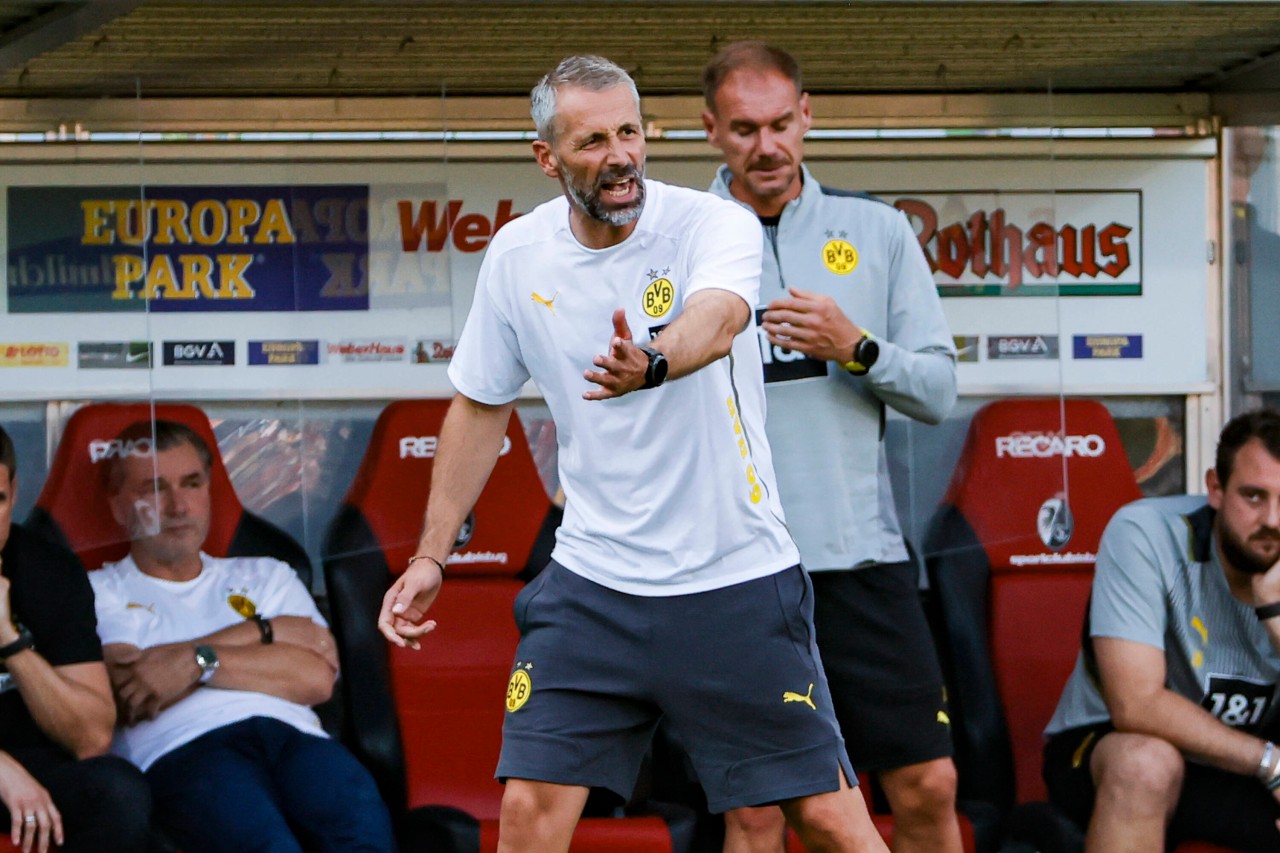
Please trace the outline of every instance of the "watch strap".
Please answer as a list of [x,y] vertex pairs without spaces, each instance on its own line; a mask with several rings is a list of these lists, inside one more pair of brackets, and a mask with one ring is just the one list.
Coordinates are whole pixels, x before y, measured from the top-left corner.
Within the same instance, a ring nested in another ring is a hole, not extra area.
[[[666,378],[665,356],[656,350],[648,347],[640,347],[641,351],[645,353],[648,358],[648,365],[646,369],[645,378],[641,390],[654,388],[662,385]],[[662,362],[663,368],[659,377],[657,366]]]
[[1256,607],[1255,613],[1260,621],[1264,621],[1275,617],[1280,616],[1280,601],[1278,601]]
[[259,614],[255,614],[248,618],[257,625],[260,632],[262,644],[267,645],[272,644],[274,639],[273,630],[270,621]]
[[852,354],[851,360],[843,364],[843,368],[852,374],[860,376],[865,375],[869,372],[871,365],[867,365],[860,362],[859,359],[864,342],[875,339],[868,331],[862,329],[862,336],[854,346]]
[[26,627],[19,623],[16,627],[19,635],[17,639],[3,646],[0,646],[0,660],[5,659],[17,653],[25,650],[34,648],[34,639],[30,631]]

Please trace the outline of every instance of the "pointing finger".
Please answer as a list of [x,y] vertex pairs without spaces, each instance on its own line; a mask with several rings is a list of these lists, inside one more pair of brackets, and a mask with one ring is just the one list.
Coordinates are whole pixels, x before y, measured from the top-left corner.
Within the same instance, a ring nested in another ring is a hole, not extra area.
[[613,323],[615,336],[629,341],[632,337],[631,331],[626,320],[626,313],[624,309],[620,308],[614,310],[612,319]]

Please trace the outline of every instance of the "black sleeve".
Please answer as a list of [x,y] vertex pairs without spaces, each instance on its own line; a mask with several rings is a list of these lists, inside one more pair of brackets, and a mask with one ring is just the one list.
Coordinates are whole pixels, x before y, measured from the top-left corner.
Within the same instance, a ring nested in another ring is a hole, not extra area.
[[87,574],[74,554],[14,524],[8,541],[3,550],[3,574],[11,580],[11,608],[15,618],[31,631],[37,651],[53,666],[103,660],[101,644],[97,634],[93,592]]

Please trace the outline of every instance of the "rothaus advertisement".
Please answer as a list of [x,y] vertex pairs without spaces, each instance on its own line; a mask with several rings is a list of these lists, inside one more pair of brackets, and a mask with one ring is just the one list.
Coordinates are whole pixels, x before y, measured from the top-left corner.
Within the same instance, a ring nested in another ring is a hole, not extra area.
[[[14,165],[1,177],[0,364],[11,399],[92,398],[150,395],[186,398],[376,398],[449,395],[446,369],[466,318],[484,251],[500,228],[560,192],[530,159],[491,162],[172,163],[143,168],[113,164]],[[817,179],[837,189],[868,190],[910,221],[962,353],[957,369],[962,392],[1040,393],[1053,388],[1179,393],[1207,382],[1207,357],[1185,343],[1205,339],[1204,306],[1212,266],[1204,251],[1208,226],[1205,159],[1175,159],[1062,161],[1053,167],[1054,188],[1045,189],[1044,163],[1014,161],[821,161],[810,164]],[[840,263],[826,266],[856,289],[866,244],[834,222],[830,233],[813,234],[815,254],[841,247]],[[714,172],[711,161],[657,161],[648,170],[657,179],[704,189]],[[765,354],[775,370],[825,371],[775,347]],[[601,331],[602,348],[612,331],[605,317]]]

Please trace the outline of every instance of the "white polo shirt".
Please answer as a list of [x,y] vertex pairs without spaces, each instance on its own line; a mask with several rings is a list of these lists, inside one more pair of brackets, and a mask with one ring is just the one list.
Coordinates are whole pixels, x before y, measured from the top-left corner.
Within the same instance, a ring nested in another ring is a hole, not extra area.
[[513,400],[530,377],[537,383],[556,422],[561,480],[568,503],[552,557],[570,570],[615,590],[638,595],[670,595],[704,591],[769,575],[799,562],[798,553],[785,526],[764,429],[765,409],[760,352],[753,323],[735,338],[731,354],[686,377],[612,400],[585,401],[581,394],[596,387],[582,378],[595,356],[606,353],[613,334],[612,312],[623,307],[635,342],[643,346],[682,313],[687,298],[706,288],[736,293],[750,308],[757,302],[761,261],[761,230],[756,218],[736,205],[706,193],[646,180],[647,201],[634,231],[621,243],[599,251],[582,246],[570,231],[568,201],[562,196],[509,223],[493,238],[481,268],[473,305],[448,372],[457,391],[478,402],[497,405]]

